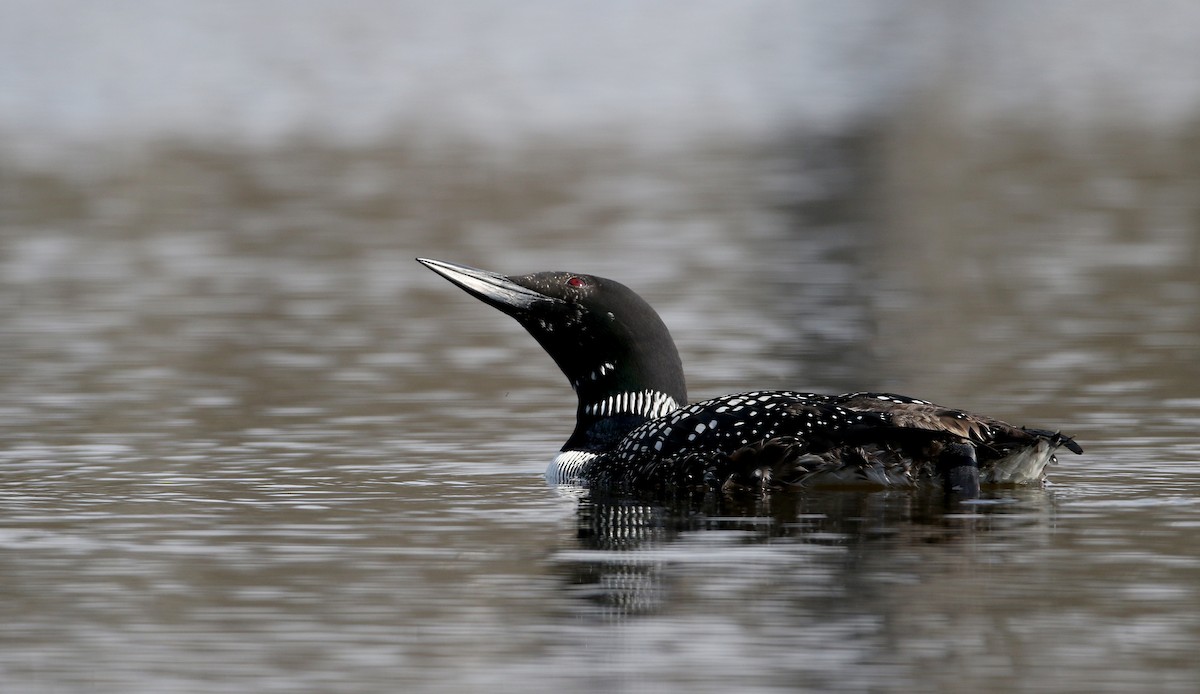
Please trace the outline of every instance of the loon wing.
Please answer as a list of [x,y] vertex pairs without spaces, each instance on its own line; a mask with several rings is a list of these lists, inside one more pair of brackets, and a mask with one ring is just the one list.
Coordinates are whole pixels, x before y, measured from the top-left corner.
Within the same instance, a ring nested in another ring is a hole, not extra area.
[[1026,483],[1041,480],[1045,466],[1054,461],[1054,450],[1061,446],[1079,455],[1083,450],[1073,439],[1058,432],[1017,427],[997,419],[937,405],[927,401],[889,393],[853,393],[820,401],[807,395],[787,408],[797,414],[815,409],[833,409],[847,425],[839,429],[823,429],[801,436],[776,436],[746,445],[728,454],[728,480],[740,486],[757,485],[767,480],[774,484],[829,485],[870,483],[891,486],[915,484],[920,478],[936,476],[939,465],[947,463],[942,455],[961,456],[959,442],[971,443],[970,456],[977,458],[981,481],[1001,484]]
[[835,398],[838,405],[850,411],[877,413],[884,416],[890,426],[902,429],[918,429],[940,432],[987,447],[1010,448],[1014,446],[1033,445],[1039,440],[1047,440],[1052,447],[1062,446],[1077,454],[1083,454],[1083,449],[1071,437],[1047,430],[1018,427],[998,419],[942,406],[926,401],[889,393],[853,393]]

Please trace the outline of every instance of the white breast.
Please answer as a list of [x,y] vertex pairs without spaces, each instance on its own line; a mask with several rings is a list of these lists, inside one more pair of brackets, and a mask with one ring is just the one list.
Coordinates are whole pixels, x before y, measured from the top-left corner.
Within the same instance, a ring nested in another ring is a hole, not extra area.
[[560,452],[550,464],[547,469],[545,475],[548,482],[553,485],[580,485],[582,481],[582,473],[588,464],[597,457],[596,453],[584,451],[573,451],[569,450]]

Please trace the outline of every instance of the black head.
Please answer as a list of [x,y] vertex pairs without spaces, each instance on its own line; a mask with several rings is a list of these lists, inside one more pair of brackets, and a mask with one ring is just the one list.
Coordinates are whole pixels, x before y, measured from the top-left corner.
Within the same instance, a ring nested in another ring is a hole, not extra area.
[[615,417],[622,420],[620,425],[609,421],[600,428],[626,429],[626,419],[630,427],[686,402],[686,391],[680,358],[671,336],[659,316],[641,297],[619,282],[594,276],[562,272],[543,272],[510,277],[444,261],[416,259],[477,298],[515,318],[542,345],[567,377],[579,398],[577,437],[590,430],[592,438],[601,434],[594,430],[601,420]]

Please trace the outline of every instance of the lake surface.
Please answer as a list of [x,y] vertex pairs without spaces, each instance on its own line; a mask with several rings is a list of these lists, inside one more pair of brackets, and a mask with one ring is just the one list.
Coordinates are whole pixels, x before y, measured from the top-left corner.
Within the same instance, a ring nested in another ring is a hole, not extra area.
[[[255,692],[1200,692],[1200,116],[1196,3],[1085,7],[1078,3],[820,3],[298,2],[223,3],[49,0],[0,5],[0,693]],[[924,491],[825,491],[651,505],[549,487],[541,474],[573,427],[574,396],[553,363],[517,325],[413,262],[420,255],[514,274],[559,268],[616,278],[658,308],[680,347],[692,400],[745,389],[889,390],[1076,436],[1086,455],[1063,455],[1043,488],[989,489],[977,503],[950,505]]]
[[[298,147],[251,153],[164,147],[114,170],[8,173],[3,176],[3,448],[0,452],[0,583],[3,587],[0,669],[5,692],[394,691],[1196,691],[1200,634],[1200,389],[1195,160],[1115,155],[1104,167],[1063,154],[1016,153],[1008,141],[973,151],[960,172],[889,173],[895,160],[928,161],[921,138],[868,133],[798,140],[785,148],[701,147],[647,155],[634,148],[553,145],[515,153]],[[572,427],[573,395],[553,364],[518,326],[412,262],[417,254],[511,272],[568,267],[622,279],[658,306],[680,345],[693,399],[744,388],[890,389],[1077,435],[1087,455],[1062,457],[1045,488],[989,490],[978,503],[948,507],[924,492],[808,492],[732,502],[654,507],[551,489],[540,474]]]

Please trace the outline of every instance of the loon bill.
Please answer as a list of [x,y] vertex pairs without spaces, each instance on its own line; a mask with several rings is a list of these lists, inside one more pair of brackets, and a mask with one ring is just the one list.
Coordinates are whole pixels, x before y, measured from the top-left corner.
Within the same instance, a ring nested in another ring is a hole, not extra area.
[[515,318],[540,344],[567,377],[577,395],[576,426],[547,473],[555,481],[619,490],[646,490],[868,484],[910,487],[928,481],[965,496],[977,496],[979,484],[1040,484],[1057,448],[1083,453],[1076,441],[1058,432],[1014,426],[1003,421],[897,394],[869,392],[829,395],[782,391],[748,391],[688,404],[682,366],[674,341],[657,313],[636,293],[612,279],[566,272],[541,272],[518,276],[507,276],[445,261],[416,258],[421,263],[480,300]]

